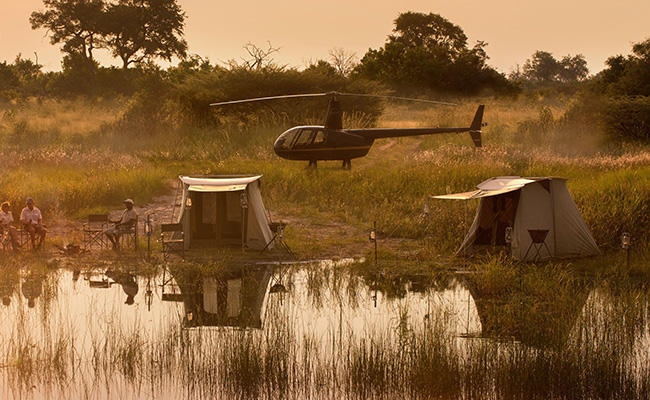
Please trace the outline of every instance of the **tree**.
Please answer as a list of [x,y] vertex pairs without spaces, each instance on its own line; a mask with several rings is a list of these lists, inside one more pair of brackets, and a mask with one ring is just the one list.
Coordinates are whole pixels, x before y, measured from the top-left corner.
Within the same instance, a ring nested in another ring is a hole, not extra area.
[[560,81],[567,82],[585,80],[589,73],[586,60],[584,56],[580,54],[574,56],[568,55],[564,56],[560,62],[549,52],[537,50],[532,56],[531,59],[527,59],[523,67],[523,76],[527,79],[533,81],[542,81],[546,82],[553,81]]
[[268,70],[275,69],[280,70],[284,69],[284,66],[279,66],[276,64],[272,55],[276,53],[279,53],[280,47],[273,47],[270,41],[267,41],[268,47],[267,49],[262,48],[250,42],[243,46],[243,47],[249,55],[251,57],[247,59],[242,59],[243,63],[239,64],[236,60],[232,59],[227,62],[232,69],[237,68],[243,68],[251,71],[267,69]]
[[331,64],[335,69],[340,76],[349,76],[354,69],[358,63],[356,53],[351,51],[346,51],[341,48],[334,48],[329,50],[329,59]]
[[34,12],[30,16],[31,29],[47,28],[51,44],[63,43],[61,51],[72,57],[83,59],[82,65],[89,70],[94,70],[93,50],[102,46],[101,33],[101,27],[105,5],[104,0],[42,0],[47,10]]
[[524,76],[529,80],[540,81],[550,81],[555,80],[560,70],[560,65],[550,52],[537,50],[533,55],[531,59],[527,59],[524,64],[523,69]]
[[432,13],[428,14],[408,12],[400,14],[395,20],[395,27],[384,46],[376,50],[370,49],[361,60],[354,73],[364,77],[400,86],[405,85],[417,88],[425,87],[436,90],[459,93],[475,93],[487,88],[510,91],[517,89],[507,81],[503,75],[487,65],[488,56],[485,50],[486,43],[479,41],[470,49],[467,44],[467,38],[461,28],[439,15]]
[[105,44],[113,56],[121,59],[124,71],[133,63],[139,63],[157,58],[169,61],[175,56],[181,58],[186,57],[187,44],[183,38],[185,21],[185,15],[176,0],[118,0],[117,3],[110,3],[107,8],[102,32],[104,36]]
[[574,81],[582,81],[589,75],[589,71],[585,57],[581,54],[573,56],[567,54],[559,63],[560,68],[559,75],[559,79],[565,82]]

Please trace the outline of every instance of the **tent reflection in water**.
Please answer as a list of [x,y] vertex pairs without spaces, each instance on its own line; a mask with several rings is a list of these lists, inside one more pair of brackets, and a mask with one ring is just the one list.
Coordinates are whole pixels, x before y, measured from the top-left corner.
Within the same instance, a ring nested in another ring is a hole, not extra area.
[[[512,257],[525,261],[532,261],[538,259],[563,258],[596,255],[601,254],[589,230],[581,216],[569,192],[564,178],[548,177],[523,178],[515,176],[490,178],[477,186],[478,190],[463,193],[435,196],[431,197],[438,199],[459,199],[463,200],[480,199],[480,203],[474,220],[457,254],[461,256],[470,256],[482,250],[497,247],[507,249]],[[509,244],[506,240],[506,230],[509,226],[511,235]]]
[[180,294],[163,294],[163,300],[176,301],[182,301],[185,309],[184,325],[188,327],[203,326],[222,326],[257,328],[261,328],[273,270],[271,266],[252,266],[245,266],[224,268],[214,273],[204,273],[200,270],[186,269],[179,269],[172,272]]
[[[238,246],[261,251],[273,238],[273,234],[270,229],[267,215],[260,192],[261,175],[256,176],[179,176],[183,186],[183,194],[181,206],[181,212],[178,222],[182,224],[185,235],[185,248],[224,246]],[[273,248],[275,243],[270,243],[268,248]]]

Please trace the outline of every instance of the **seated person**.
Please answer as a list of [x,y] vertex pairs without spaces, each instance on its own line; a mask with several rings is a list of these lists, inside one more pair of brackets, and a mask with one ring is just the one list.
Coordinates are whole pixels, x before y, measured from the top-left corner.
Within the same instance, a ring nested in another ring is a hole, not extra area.
[[20,246],[18,238],[18,232],[16,227],[11,224],[15,221],[10,210],[10,202],[3,202],[1,206],[0,217],[0,235],[4,235],[5,230],[8,232],[8,236],[11,242],[13,250],[17,251]]
[[121,235],[130,230],[133,226],[137,218],[137,213],[133,207],[135,203],[130,199],[126,199],[124,202],[126,208],[123,212],[119,220],[109,221],[111,223],[115,224],[114,226],[107,228],[104,232],[112,244],[113,250],[119,250],[119,239]]
[[[47,231],[42,224],[42,217],[41,212],[34,204],[34,198],[28,197],[26,201],[26,207],[23,208],[20,219],[23,224],[24,229],[30,236],[32,243],[32,247],[36,250],[40,249],[44,241]],[[36,238],[37,234],[40,238],[38,244],[36,244]]]

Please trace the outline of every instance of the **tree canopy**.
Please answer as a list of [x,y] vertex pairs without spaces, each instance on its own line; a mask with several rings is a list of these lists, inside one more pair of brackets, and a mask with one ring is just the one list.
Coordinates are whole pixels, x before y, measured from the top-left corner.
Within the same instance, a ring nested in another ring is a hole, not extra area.
[[442,91],[457,93],[475,93],[487,88],[499,90],[513,89],[503,75],[487,65],[488,56],[485,50],[486,43],[479,41],[470,49],[467,44],[467,38],[462,29],[440,15],[432,13],[427,14],[412,12],[400,13],[395,20],[395,28],[382,48],[368,51],[355,69],[355,73],[360,76],[396,85],[427,88]]
[[46,10],[33,12],[30,18],[32,29],[46,28],[52,44],[63,44],[61,49],[66,55],[64,60],[68,65],[78,67],[80,63],[91,69],[95,68],[93,50],[100,48],[108,50],[113,57],[120,58],[125,70],[129,65],[157,58],[169,60],[174,56],[182,58],[186,55],[187,45],[183,37],[185,14],[175,0],[42,0]]
[[586,79],[589,73],[584,55],[579,54],[574,56],[569,55],[565,56],[559,62],[550,52],[544,51],[536,51],[529,60],[528,58],[523,67],[523,77],[529,80],[536,81],[561,81],[565,82],[576,81],[580,81]]
[[183,38],[184,22],[185,16],[176,0],[117,0],[119,1],[108,5],[106,11],[106,21],[103,32],[106,47],[114,57],[122,59],[124,70],[132,63],[139,63],[149,59],[158,58],[169,61],[175,56],[182,58],[186,56],[187,44]]

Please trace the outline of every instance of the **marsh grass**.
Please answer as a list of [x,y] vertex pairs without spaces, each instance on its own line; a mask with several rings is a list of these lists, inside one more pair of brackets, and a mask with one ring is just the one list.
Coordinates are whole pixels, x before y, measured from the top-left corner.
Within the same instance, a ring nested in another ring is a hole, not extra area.
[[[475,267],[479,272],[463,276],[463,286],[469,287],[481,317],[482,336],[459,336],[455,312],[442,304],[427,311],[424,319],[413,318],[417,313],[410,302],[396,301],[395,315],[384,329],[352,332],[345,319],[368,300],[372,279],[344,263],[287,270],[286,282],[292,291],[282,304],[276,296],[269,303],[265,329],[182,328],[181,318],[149,327],[133,321],[120,325],[121,309],[99,303],[90,306],[97,314],[87,322],[100,327],[89,337],[79,337],[78,328],[65,321],[66,309],[47,306],[58,300],[58,289],[50,289],[50,300],[39,301],[37,316],[18,298],[11,304],[19,322],[10,329],[10,337],[2,337],[3,373],[14,397],[37,396],[48,392],[53,399],[76,395],[88,398],[242,398],[322,398],[385,399],[475,398],[496,399],[563,398],[581,399],[604,398],[641,399],[649,394],[650,373],[646,345],[650,305],[648,285],[634,280],[602,281],[593,276],[588,281],[572,264],[541,264],[533,268],[495,257]],[[332,317],[332,326],[320,334],[303,330],[297,320],[304,304]],[[455,285],[425,269],[423,296],[433,296]],[[490,313],[499,317],[502,332],[489,331]],[[44,279],[54,285],[67,274],[45,268],[55,276]],[[402,285],[416,277],[415,271],[399,279],[391,277],[393,284]],[[543,334],[545,325],[556,328],[563,338]],[[508,313],[509,306],[528,307],[526,312]],[[223,266],[216,264],[202,268],[211,274]],[[501,306],[491,309],[479,303],[495,302]],[[39,329],[29,329],[35,321]]]
[[[125,100],[100,100],[86,104],[79,101],[36,101],[1,105],[0,136],[5,143],[0,163],[5,171],[0,179],[0,196],[14,203],[14,216],[27,196],[35,197],[46,213],[81,218],[91,210],[111,210],[127,196],[142,204],[168,189],[165,182],[181,174],[263,173],[266,206],[281,214],[317,222],[335,221],[364,231],[375,220],[381,236],[388,238],[426,239],[426,244],[416,257],[422,260],[455,251],[466,231],[464,204],[428,199],[430,195],[470,190],[483,180],[496,175],[559,176],[569,178],[568,186],[597,243],[607,249],[615,246],[622,231],[628,231],[640,244],[648,241],[649,173],[650,152],[646,146],[608,143],[597,127],[580,125],[566,116],[572,100],[562,95],[534,95],[516,100],[487,98],[457,99],[458,107],[425,107],[421,105],[389,104],[375,125],[381,127],[466,126],[479,104],[486,104],[484,147],[475,151],[467,134],[379,140],[366,158],[355,160],[352,171],[340,171],[338,163],[322,163],[317,171],[306,171],[302,163],[278,159],[271,150],[274,139],[290,125],[291,119],[283,113],[261,112],[235,119],[226,117],[216,126],[176,121],[134,127],[124,123]],[[318,254],[326,246],[338,245],[310,239],[300,228],[290,228],[298,239],[296,246],[309,255]],[[345,115],[346,126],[367,126],[371,121],[362,114]],[[429,202],[430,214],[423,218],[423,203]],[[469,204],[468,215],[470,220],[477,204]],[[322,123],[317,120],[307,120],[303,123]]]

